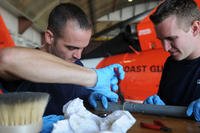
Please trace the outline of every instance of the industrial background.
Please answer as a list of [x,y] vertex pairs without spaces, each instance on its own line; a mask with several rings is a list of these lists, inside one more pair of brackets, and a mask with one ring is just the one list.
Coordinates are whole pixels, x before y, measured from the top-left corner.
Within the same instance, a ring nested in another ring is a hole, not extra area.
[[[90,18],[93,24],[93,35],[90,43],[83,53],[83,59],[92,56],[91,52],[100,46],[108,45],[112,43],[115,47],[119,47],[114,45],[115,41],[119,41],[121,33],[127,32],[127,26],[130,27],[128,32],[132,32],[128,38],[137,39],[135,27],[136,24],[150,12],[153,8],[157,6],[160,0],[0,0],[0,12],[13,39],[17,46],[18,45],[28,47],[38,47],[41,45],[43,32],[45,31],[47,22],[48,16],[50,12],[57,4],[61,3],[70,2],[75,4],[82,8],[85,12]],[[122,48],[121,52],[128,52]],[[98,55],[101,56],[101,54]]]

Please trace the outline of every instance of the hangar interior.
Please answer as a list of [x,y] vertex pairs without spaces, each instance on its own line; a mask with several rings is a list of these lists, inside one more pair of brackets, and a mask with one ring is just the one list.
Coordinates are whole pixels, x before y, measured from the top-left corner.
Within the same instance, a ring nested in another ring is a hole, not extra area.
[[[103,46],[111,44],[106,42],[115,39],[110,42],[116,42],[115,40],[120,40],[120,33],[123,33],[126,29],[127,25],[131,25],[132,29],[131,30],[134,34],[132,34],[132,38],[137,38],[136,33],[135,26],[138,22],[146,16],[154,7],[158,5],[159,0],[100,0],[42,0],[1,0],[0,5],[0,12],[13,39],[17,45],[28,47],[39,47],[42,43],[42,36],[46,28],[49,13],[54,7],[60,3],[64,3],[69,2],[73,3],[82,8],[89,17],[93,25],[93,34],[90,43],[83,53],[83,58],[92,57],[89,53],[103,44]],[[122,52],[127,52],[126,50],[122,50]]]

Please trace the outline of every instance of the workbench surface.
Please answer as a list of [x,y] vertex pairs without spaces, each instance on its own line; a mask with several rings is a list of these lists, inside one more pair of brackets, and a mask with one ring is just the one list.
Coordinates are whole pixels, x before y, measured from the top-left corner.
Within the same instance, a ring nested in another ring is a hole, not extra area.
[[140,126],[140,122],[150,123],[153,124],[153,120],[158,120],[160,121],[168,127],[172,129],[172,132],[170,133],[200,133],[200,122],[196,122],[195,120],[184,118],[178,118],[170,117],[158,116],[142,114],[134,113],[132,114],[136,119],[136,123],[129,129],[127,133],[153,133],[160,132],[164,133],[164,131],[159,131],[145,128],[141,127]]

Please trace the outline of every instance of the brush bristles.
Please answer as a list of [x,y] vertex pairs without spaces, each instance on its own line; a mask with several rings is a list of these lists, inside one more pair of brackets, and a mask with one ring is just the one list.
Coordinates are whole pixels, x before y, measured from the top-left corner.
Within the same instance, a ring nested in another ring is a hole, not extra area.
[[1,94],[0,97],[0,125],[3,126],[8,126],[25,125],[29,124],[36,123],[42,120],[42,116],[46,107],[49,98],[49,94],[45,93],[35,92],[17,92],[15,93],[11,93]]

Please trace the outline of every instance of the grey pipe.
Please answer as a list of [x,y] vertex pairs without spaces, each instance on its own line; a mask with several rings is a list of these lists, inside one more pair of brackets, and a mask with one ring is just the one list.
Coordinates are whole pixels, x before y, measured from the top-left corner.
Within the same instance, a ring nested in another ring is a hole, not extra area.
[[143,104],[136,103],[130,102],[126,102],[122,105],[123,104],[119,104],[110,102],[108,104],[108,109],[104,109],[101,103],[99,102],[96,104],[98,105],[95,111],[104,112],[112,112],[116,110],[126,110],[132,113],[136,112],[137,113],[149,114],[156,115],[164,116],[181,117],[189,117],[186,114],[187,107],[183,106],[174,106],[164,105],[166,106],[161,105]]

